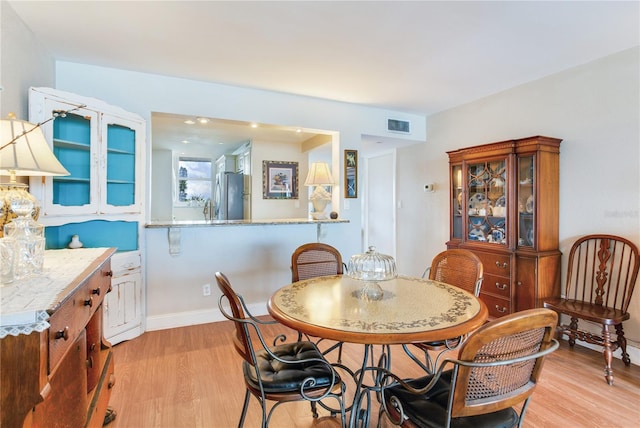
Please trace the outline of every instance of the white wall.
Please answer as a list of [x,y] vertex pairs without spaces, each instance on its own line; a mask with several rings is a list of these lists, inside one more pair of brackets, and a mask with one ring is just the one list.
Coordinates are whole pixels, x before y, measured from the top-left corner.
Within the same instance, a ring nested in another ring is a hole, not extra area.
[[[403,201],[403,208],[398,210],[398,256],[408,274],[419,274],[435,254],[443,250],[449,237],[448,220],[448,159],[446,151],[474,145],[534,135],[542,135],[561,138],[560,219],[560,250],[566,255],[577,236],[593,233],[608,233],[623,236],[640,246],[640,48],[635,48],[431,116],[427,118],[428,144],[413,146],[398,151],[398,198]],[[636,291],[629,309],[632,318],[625,324],[626,336],[634,347],[640,346],[640,292]],[[434,193],[424,193],[415,186],[434,181],[439,189]],[[563,257],[563,283],[565,279],[567,259]]]
[[27,91],[30,86],[53,86],[55,79],[55,63],[53,58],[35,38],[32,32],[24,24],[7,2],[0,0],[0,85],[2,89],[0,93],[0,117],[6,117],[9,112],[15,113],[18,119],[28,120],[28,112]]

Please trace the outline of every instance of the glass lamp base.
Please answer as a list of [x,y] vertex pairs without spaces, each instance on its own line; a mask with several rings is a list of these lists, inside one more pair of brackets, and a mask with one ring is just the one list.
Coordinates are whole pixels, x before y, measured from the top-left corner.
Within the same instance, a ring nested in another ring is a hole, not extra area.
[[4,236],[4,226],[19,216],[29,216],[34,220],[38,219],[40,210],[38,200],[28,192],[28,185],[21,183],[0,183],[0,237]]

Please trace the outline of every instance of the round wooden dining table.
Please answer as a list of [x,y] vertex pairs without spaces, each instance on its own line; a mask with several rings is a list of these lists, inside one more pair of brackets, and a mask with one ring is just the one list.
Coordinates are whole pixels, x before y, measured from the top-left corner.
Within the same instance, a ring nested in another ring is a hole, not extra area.
[[445,340],[466,334],[480,327],[488,319],[488,310],[482,301],[469,292],[448,284],[426,279],[402,276],[378,283],[384,291],[380,300],[369,300],[363,292],[364,282],[344,275],[336,275],[309,279],[287,285],[274,292],[268,303],[268,311],[273,318],[284,325],[311,336],[353,343],[391,345]]
[[[480,327],[488,319],[488,309],[482,301],[469,292],[448,284],[426,279],[402,276],[377,283],[383,289],[381,298],[371,299],[367,290],[376,285],[342,275],[312,278],[287,285],[276,291],[268,301],[268,310],[272,317],[282,324],[309,336],[365,345],[361,368],[355,371],[349,370],[355,382],[354,402],[349,406],[350,416],[349,427],[368,427],[370,420],[371,393],[380,391],[379,376],[375,374],[390,369],[391,359],[390,345],[401,345],[450,339],[464,335]],[[382,345],[383,356],[377,366],[367,363],[375,345]],[[366,372],[373,373],[373,385],[365,385]]]

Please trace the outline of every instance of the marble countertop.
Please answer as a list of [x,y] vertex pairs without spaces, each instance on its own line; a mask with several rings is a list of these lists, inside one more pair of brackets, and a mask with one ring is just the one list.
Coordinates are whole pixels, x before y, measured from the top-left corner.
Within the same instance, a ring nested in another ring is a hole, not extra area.
[[60,293],[80,277],[83,272],[99,257],[104,257],[108,253],[113,253],[116,249],[104,248],[83,248],[81,249],[71,249],[49,250],[45,251],[43,272],[36,276],[22,279],[6,284],[0,284],[0,338],[10,335],[29,334],[33,331],[43,331],[49,326],[47,322],[49,310],[59,304]]
[[321,224],[344,223],[348,223],[349,219],[332,219],[316,220],[305,218],[293,218],[289,219],[265,219],[243,220],[212,220],[208,221],[204,220],[182,221],[151,221],[144,226],[147,228],[177,228],[200,227],[239,226],[287,225],[300,224]]

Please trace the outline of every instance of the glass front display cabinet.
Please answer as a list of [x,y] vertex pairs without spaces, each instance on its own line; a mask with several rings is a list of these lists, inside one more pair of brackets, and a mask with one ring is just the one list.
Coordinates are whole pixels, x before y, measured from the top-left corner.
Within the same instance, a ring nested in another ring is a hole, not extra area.
[[559,207],[559,149],[561,140],[547,137],[536,136],[528,138],[500,142],[466,148],[448,152],[450,167],[450,239],[447,243],[447,248],[463,248],[471,250],[482,260],[484,267],[484,278],[480,296],[487,305],[491,316],[498,317],[514,312],[540,306],[544,297],[559,295],[560,285],[560,253],[558,249]]

